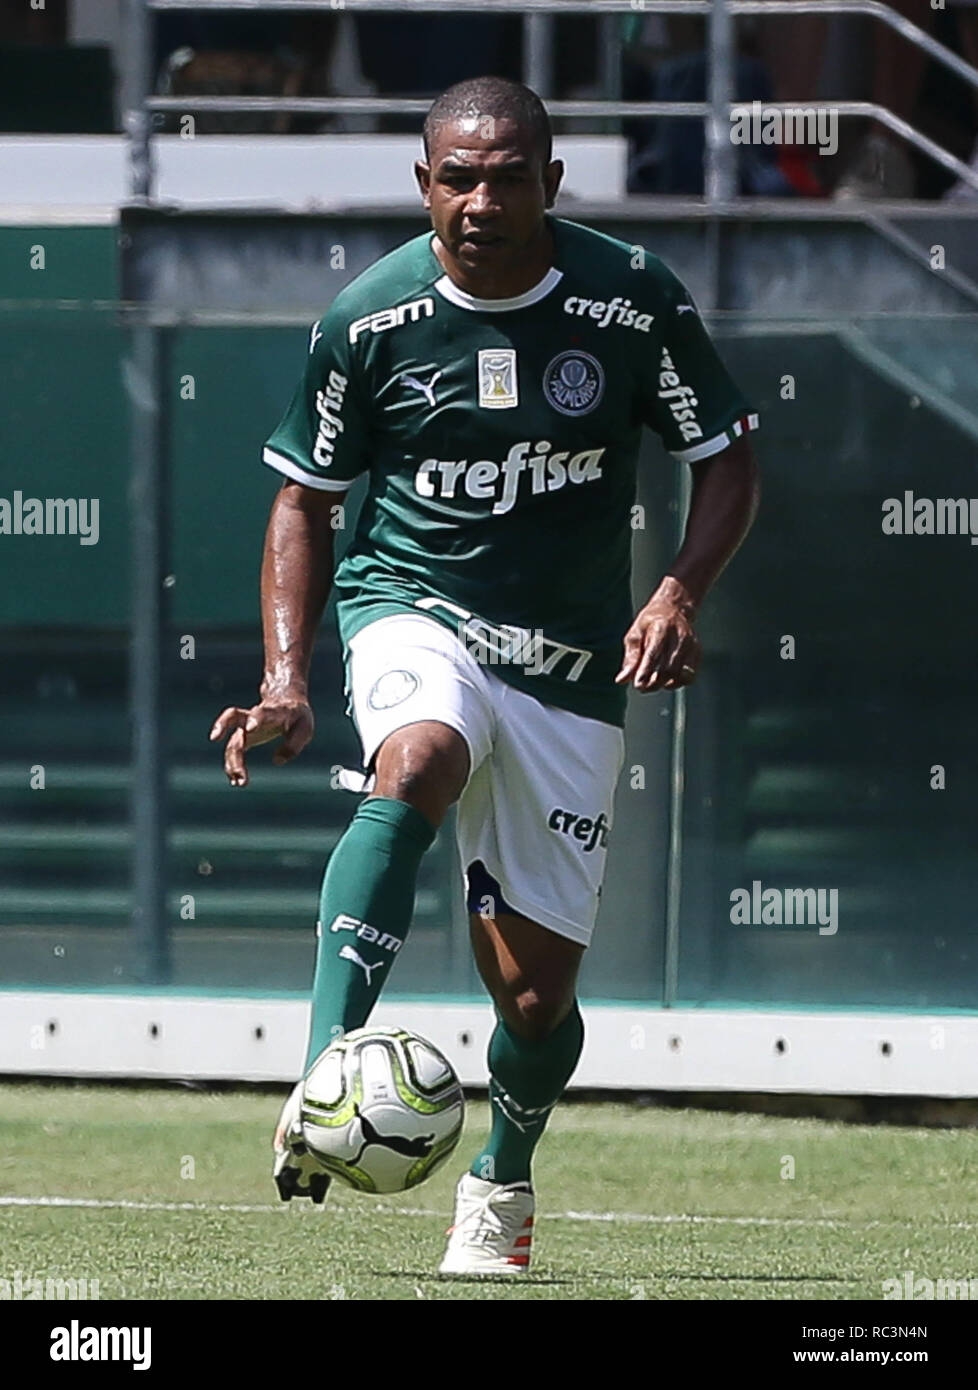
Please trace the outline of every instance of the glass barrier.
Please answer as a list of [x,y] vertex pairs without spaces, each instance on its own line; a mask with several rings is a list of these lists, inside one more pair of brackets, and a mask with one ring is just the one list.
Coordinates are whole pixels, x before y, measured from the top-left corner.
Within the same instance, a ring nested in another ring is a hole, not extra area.
[[[686,695],[633,696],[599,926],[582,971],[582,995],[593,1000],[703,1006],[976,1009],[978,997],[970,914],[978,893],[974,846],[975,553],[978,501],[971,502],[978,426],[972,363],[978,358],[978,318],[799,322],[724,318],[713,324],[723,354],[762,416],[763,507],[754,531],[711,595],[699,624],[706,654],[700,678]],[[292,766],[273,768],[268,747],[251,753],[252,785],[232,791],[207,732],[221,707],[253,702],[262,668],[257,579],[264,527],[278,478],[259,463],[260,445],[287,402],[302,362],[307,326],[268,321],[182,322],[157,328],[169,560],[164,651],[167,976],[149,981],[132,924],[132,716],[129,697],[132,405],[147,385],[133,366],[134,319],[118,307],[55,303],[0,312],[0,369],[8,389],[0,418],[0,975],[1,986],[275,992],[309,988],[322,866],[357,804],[335,773],[359,764],[331,610],[323,625],[312,672],[317,737]],[[416,997],[482,997],[470,954],[451,819],[422,865],[415,924],[387,993]],[[646,438],[634,522],[635,601],[648,597],[676,548],[684,471]]]
[[978,320],[886,317],[855,322],[796,325],[753,322],[729,350],[729,359],[762,412],[763,432],[757,437],[766,490],[758,525],[704,612],[701,635],[710,657],[688,701],[678,999],[692,1003],[972,1009],[978,1004],[973,923],[978,867],[974,851],[976,747],[973,713],[978,686],[975,657],[978,500],[973,500],[978,426],[974,379]]
[[0,818],[0,979],[5,987],[27,984],[49,987],[108,986],[131,979],[128,792],[129,722],[126,699],[130,553],[128,512],[129,424],[122,368],[126,343],[118,313],[56,302],[5,310],[0,316],[0,379],[5,382],[0,417]]

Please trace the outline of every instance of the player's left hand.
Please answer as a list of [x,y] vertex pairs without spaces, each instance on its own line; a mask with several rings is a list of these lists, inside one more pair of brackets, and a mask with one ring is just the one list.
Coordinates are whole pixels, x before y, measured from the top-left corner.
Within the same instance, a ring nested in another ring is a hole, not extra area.
[[[678,592],[672,592],[666,582],[639,612],[624,639],[624,660],[616,679],[617,684],[631,683],[641,693],[675,689],[689,684],[695,679],[701,658],[701,646],[692,626],[693,614],[692,604]],[[672,581],[677,591],[682,587]]]

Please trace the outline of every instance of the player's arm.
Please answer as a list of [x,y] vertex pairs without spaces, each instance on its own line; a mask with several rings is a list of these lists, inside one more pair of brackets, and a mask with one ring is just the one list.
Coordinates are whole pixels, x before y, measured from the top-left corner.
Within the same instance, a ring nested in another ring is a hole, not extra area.
[[224,769],[232,786],[248,785],[245,751],[279,737],[282,741],[272,759],[279,766],[296,757],[314,736],[314,716],[308,700],[308,678],[315,637],[329,596],[334,566],[334,509],[346,494],[320,491],[286,480],[274,499],[266,531],[261,574],[261,605],[265,670],[259,691],[259,703],[248,709],[229,707],[220,714],[210,734],[212,742],[229,735],[224,755]]
[[284,417],[263,448],[263,461],[286,479],[273,501],[266,532],[261,572],[261,606],[265,665],[257,704],[249,708],[229,707],[220,714],[209,735],[212,741],[227,737],[223,766],[232,786],[247,786],[246,750],[281,737],[272,761],[280,765],[294,758],[311,740],[315,724],[308,700],[308,677],[315,637],[330,591],[334,566],[334,534],[351,482],[368,467],[366,411],[344,330],[345,318],[333,308],[312,330],[305,370]]
[[701,649],[693,628],[696,613],[708,591],[740,545],[754,520],[759,498],[758,469],[746,437],[758,426],[758,418],[727,372],[686,289],[673,275],[669,277],[662,343],[643,384],[643,419],[659,434],[668,452],[692,469],[692,497],[683,545],[654,594],[638,613],[624,640],[624,660],[616,681],[631,684],[640,692],[679,688],[695,679]]
[[694,680],[700,658],[700,646],[693,627],[696,614],[707,593],[749,532],[757,510],[760,492],[758,468],[747,438],[739,438],[720,452],[690,465],[693,480],[691,502],[683,545],[654,594],[637,615],[625,639],[625,656],[617,682],[631,682],[640,692],[677,688]]

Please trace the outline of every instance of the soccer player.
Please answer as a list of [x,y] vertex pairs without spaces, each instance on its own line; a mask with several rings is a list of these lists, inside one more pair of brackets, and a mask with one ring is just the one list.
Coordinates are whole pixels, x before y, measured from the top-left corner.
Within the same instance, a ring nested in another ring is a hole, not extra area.
[[[350,708],[362,745],[366,795],[328,862],[323,883],[306,1068],[339,1034],[365,1024],[410,928],[419,863],[453,803],[476,962],[498,1016],[488,1051],[492,1130],[458,1185],[455,1216],[442,1273],[524,1273],[529,1265],[533,1215],[532,1154],[581,1054],[584,1033],[574,983],[595,919],[623,747],[625,691],[674,690],[693,681],[701,655],[693,620],[708,589],[741,543],[756,509],[756,469],[745,437],[758,421],[723,367],[684,285],[653,255],[550,214],[564,169],[552,156],[549,118],[538,97],[520,84],[489,77],[459,83],[436,100],[426,119],[417,177],[433,228],[385,256],[343,289],[311,333],[305,374],[263,457],[285,477],[270,514],[261,573],[265,666],[258,705],[223,711],[210,737],[227,739],[223,761],[232,786],[247,784],[246,749],[278,738],[275,763],[294,759],[314,734],[306,686],[313,643],[333,577],[334,508],[364,473],[369,484],[352,543],[334,578]],[[633,618],[630,589],[631,510],[642,425],[692,469],[692,501],[683,545],[653,595]],[[298,1124],[300,1082],[286,1103],[275,1135],[275,1175],[281,1196],[323,1199],[329,1179],[303,1145]]]

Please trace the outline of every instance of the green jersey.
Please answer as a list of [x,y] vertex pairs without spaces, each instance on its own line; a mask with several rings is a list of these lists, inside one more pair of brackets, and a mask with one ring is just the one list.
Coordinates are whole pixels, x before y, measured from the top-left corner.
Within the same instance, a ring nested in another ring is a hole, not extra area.
[[444,273],[427,231],[381,259],[341,291],[311,333],[306,370],[284,418],[265,445],[263,461],[290,478],[313,488],[342,491],[363,473],[369,484],[352,542],[335,575],[342,641],[376,618],[407,611],[424,613],[454,629],[470,651],[504,680],[548,703],[615,725],[624,721],[625,690],[614,684],[632,614],[630,564],[636,464],[643,424],[655,430],[672,456],[691,463],[719,451],[758,422],[721,363],[686,289],[663,263],[620,241],[562,219],[548,217],[555,244],[554,265],[534,288],[512,299],[479,300],[460,289]]

